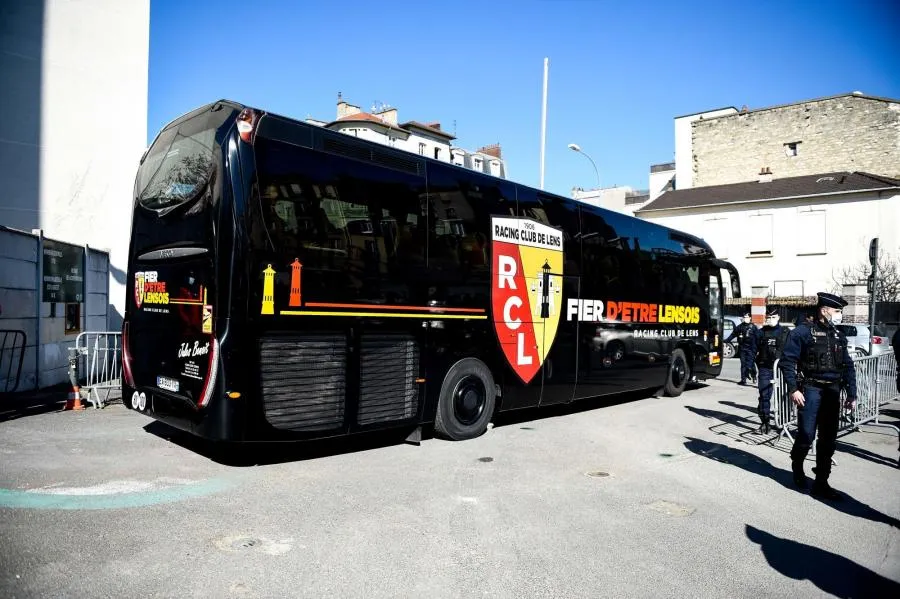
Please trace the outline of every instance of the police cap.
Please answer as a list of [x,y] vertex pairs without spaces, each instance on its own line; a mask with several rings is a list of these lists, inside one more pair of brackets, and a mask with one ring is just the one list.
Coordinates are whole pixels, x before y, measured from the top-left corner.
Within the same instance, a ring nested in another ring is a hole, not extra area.
[[751,313],[747,312],[748,313],[744,313],[743,316],[745,318],[751,318]]
[[773,307],[774,308],[768,308],[766,311],[766,316],[777,316],[778,314],[778,309]]
[[849,303],[837,295],[823,292],[817,292],[818,300],[817,307],[821,307],[823,306],[838,309],[842,309]]

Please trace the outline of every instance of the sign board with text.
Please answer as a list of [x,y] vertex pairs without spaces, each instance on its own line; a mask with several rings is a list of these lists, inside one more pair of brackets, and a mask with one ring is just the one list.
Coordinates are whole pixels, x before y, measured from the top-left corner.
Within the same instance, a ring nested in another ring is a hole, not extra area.
[[42,302],[47,303],[80,303],[84,301],[85,295],[84,272],[84,247],[47,239],[43,240]]

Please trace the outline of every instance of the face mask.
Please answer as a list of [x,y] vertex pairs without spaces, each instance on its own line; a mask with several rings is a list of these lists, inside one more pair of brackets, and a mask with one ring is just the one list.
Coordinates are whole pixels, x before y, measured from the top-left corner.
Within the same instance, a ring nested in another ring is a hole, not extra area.
[[832,313],[831,316],[830,320],[832,324],[840,324],[842,321],[842,312],[838,311]]

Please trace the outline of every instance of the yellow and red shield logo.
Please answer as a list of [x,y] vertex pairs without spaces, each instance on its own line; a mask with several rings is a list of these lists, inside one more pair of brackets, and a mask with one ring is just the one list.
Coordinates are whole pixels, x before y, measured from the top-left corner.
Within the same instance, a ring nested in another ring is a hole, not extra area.
[[531,219],[508,217],[492,217],[492,310],[494,326],[501,346],[509,364],[524,383],[530,382],[539,371],[551,347],[557,332],[562,305],[563,239],[562,231]]
[[146,280],[144,272],[135,272],[134,298],[136,303],[136,307],[140,308],[143,302],[145,291],[145,282]]

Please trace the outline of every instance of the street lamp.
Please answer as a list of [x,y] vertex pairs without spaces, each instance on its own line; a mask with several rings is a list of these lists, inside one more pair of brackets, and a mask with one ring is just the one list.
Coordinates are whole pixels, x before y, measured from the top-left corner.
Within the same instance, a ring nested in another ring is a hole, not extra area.
[[587,158],[591,163],[595,171],[598,183],[598,194],[600,194],[601,185],[599,172],[595,163],[591,157],[586,153],[582,150],[580,146],[574,143],[568,144],[568,148],[576,152],[581,154]]

